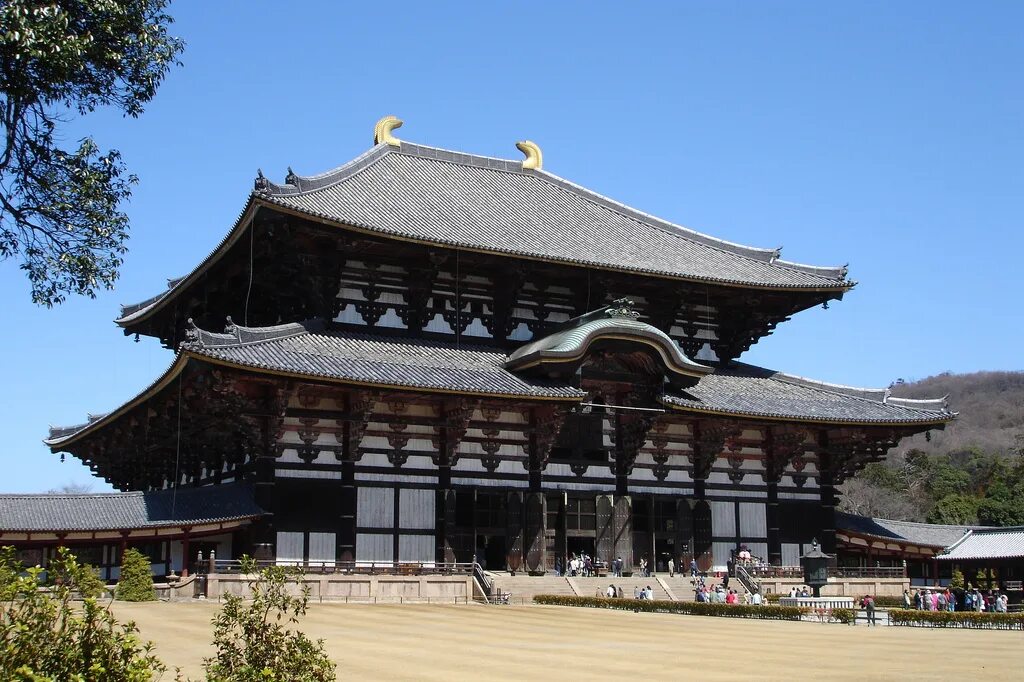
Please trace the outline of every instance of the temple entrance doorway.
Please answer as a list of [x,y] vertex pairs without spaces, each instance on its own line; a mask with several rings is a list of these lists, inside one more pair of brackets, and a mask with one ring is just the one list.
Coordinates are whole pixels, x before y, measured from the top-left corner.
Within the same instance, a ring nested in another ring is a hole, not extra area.
[[586,537],[578,536],[576,537],[569,537],[566,542],[568,555],[570,558],[574,555],[585,554],[594,558],[595,552],[595,539],[592,537]]
[[[670,558],[677,562],[679,558],[674,556],[675,550],[673,537],[668,535],[656,534],[654,541],[654,570],[657,572],[668,573],[668,562]],[[677,572],[680,568],[676,566]]]
[[506,570],[506,542],[504,536],[496,535],[489,536],[478,536],[477,541],[477,560],[485,570],[496,571]]

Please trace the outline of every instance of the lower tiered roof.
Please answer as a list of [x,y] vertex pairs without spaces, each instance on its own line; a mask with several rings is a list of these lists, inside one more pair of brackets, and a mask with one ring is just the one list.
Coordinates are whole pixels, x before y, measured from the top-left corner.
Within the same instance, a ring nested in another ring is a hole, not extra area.
[[0,532],[95,531],[105,531],[209,525],[262,517],[266,512],[254,503],[252,486],[242,483],[231,483],[218,486],[157,491],[92,494],[0,494]]
[[[323,322],[315,321],[255,329],[229,324],[224,334],[194,329],[170,368],[148,388],[119,409],[76,427],[52,428],[47,444],[56,450],[99,428],[166,387],[190,363],[205,363],[236,368],[243,371],[334,383],[436,393],[449,393],[540,401],[580,402],[587,394],[567,381],[533,379],[509,369],[510,357],[500,350],[448,342],[386,337],[327,329]],[[887,390],[859,389],[818,382],[746,364],[732,363],[702,376],[691,389],[670,389],[658,399],[668,408],[682,412],[725,415],[755,419],[842,424],[940,426],[955,418],[943,401],[909,401],[890,397]]]

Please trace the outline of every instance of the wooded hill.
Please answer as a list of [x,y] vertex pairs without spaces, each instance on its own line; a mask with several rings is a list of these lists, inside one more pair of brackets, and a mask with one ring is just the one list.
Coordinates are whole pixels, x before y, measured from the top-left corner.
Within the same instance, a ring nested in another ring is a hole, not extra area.
[[863,472],[843,486],[840,507],[843,511],[871,516],[938,523],[1001,525],[1024,525],[1024,372],[980,372],[960,375],[946,373],[913,382],[898,381],[891,387],[894,397],[929,398],[949,395],[949,408],[959,413],[958,418],[941,431],[937,430],[906,439],[890,452],[884,462],[868,466]]

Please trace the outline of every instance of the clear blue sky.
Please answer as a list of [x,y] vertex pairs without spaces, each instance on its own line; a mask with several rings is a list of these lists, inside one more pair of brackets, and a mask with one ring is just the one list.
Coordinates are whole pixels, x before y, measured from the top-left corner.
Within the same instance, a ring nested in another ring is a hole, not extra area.
[[300,175],[327,171],[369,148],[376,119],[393,113],[406,121],[398,135],[413,142],[519,159],[513,143],[528,137],[541,145],[547,170],[648,212],[739,243],[784,248],[785,259],[824,265],[848,263],[858,286],[844,301],[797,315],[743,357],[750,362],[829,381],[874,387],[942,372],[1024,368],[1021,270],[1024,181],[1024,2],[874,2],[468,3],[207,2],[178,0],[170,8],[188,45],[182,60],[138,121],[100,112],[76,123],[70,135],[92,132],[102,146],[118,148],[141,181],[128,208],[132,223],[130,249],[116,290],[49,310],[31,306],[28,287],[14,260],[0,263],[4,307],[0,362],[4,401],[1,491],[32,492],[91,477],[72,457],[63,465],[40,444],[49,424],[81,423],[86,413],[109,411],[137,393],[170,364],[173,354],[148,338],[136,345],[113,324],[119,304],[144,300],[196,265],[225,234],[247,199],[257,167],[280,182],[290,164]]

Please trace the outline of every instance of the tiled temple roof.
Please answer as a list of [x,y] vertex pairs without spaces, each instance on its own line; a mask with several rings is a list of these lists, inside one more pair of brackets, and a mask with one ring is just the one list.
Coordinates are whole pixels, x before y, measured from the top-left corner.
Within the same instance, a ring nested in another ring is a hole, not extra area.
[[1024,526],[998,528],[979,528],[971,530],[956,542],[951,544],[945,553],[939,555],[937,559],[954,561],[965,560],[982,560],[1024,557]]
[[970,526],[932,524],[865,517],[852,514],[837,512],[836,517],[837,530],[905,542],[909,544],[937,548],[945,548],[961,539],[967,533],[975,528]]
[[548,261],[758,288],[842,292],[855,285],[846,278],[846,267],[819,267],[781,260],[780,249],[755,248],[721,240],[644,213],[540,169],[523,169],[521,161],[491,158],[403,142],[399,148],[380,143],[347,164],[321,175],[305,177],[290,173],[285,184],[274,184],[260,177],[260,185],[230,233],[190,275],[168,281],[168,289],[145,301],[123,306],[119,324],[129,325],[204,270],[242,231],[245,216],[254,205],[269,205],[376,234],[438,245]]
[[[570,384],[521,376],[508,368],[509,358],[501,351],[488,347],[328,330],[321,320],[251,329],[230,323],[223,334],[193,328],[171,367],[136,397],[112,413],[75,427],[52,427],[46,443],[55,450],[79,434],[96,429],[161,390],[178,375],[189,361],[210,362],[258,372],[365,386],[538,400],[581,401],[587,394]],[[696,385],[660,396],[664,405],[687,412],[719,414],[741,417],[848,424],[944,424],[955,417],[940,401],[924,401],[928,407],[910,407],[887,396],[886,390],[860,389],[813,381],[736,362],[701,377]]]
[[491,348],[476,347],[469,343],[437,342],[365,334],[323,331],[323,322],[310,322],[258,329],[229,325],[227,333],[218,334],[197,330],[193,339],[182,345],[182,349],[193,355],[247,367],[285,372],[311,377],[400,388],[427,389],[526,398],[581,399],[585,394],[574,387],[525,379],[505,369],[506,354]]
[[906,401],[889,397],[887,389],[864,389],[819,382],[743,363],[731,363],[702,378],[696,386],[664,396],[662,400],[667,406],[689,411],[730,414],[754,418],[787,419],[829,423],[886,424],[946,423],[956,415],[948,410],[943,399],[924,401]]
[[315,216],[398,237],[561,262],[599,266],[708,281],[775,287],[842,289],[848,286],[845,268],[823,268],[779,261],[779,250],[752,248],[717,239],[643,213],[542,170],[523,169],[520,161],[497,159],[402,142],[401,147],[380,144],[350,163],[322,175],[307,178],[291,175],[289,185],[268,184],[264,197],[268,202]]
[[171,490],[99,494],[0,494],[0,532],[84,531],[121,530],[188,525],[212,524],[258,517],[266,513],[254,503],[252,487],[244,483],[233,483],[217,486]]

